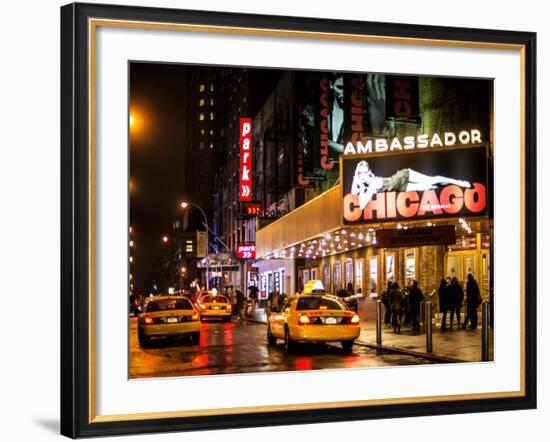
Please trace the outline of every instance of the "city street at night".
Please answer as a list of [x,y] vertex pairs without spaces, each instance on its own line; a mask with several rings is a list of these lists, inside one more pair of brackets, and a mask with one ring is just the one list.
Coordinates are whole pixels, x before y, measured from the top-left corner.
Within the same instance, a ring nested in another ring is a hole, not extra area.
[[284,350],[282,340],[274,346],[268,346],[266,338],[266,325],[259,323],[233,320],[229,323],[214,321],[201,323],[200,345],[192,345],[188,339],[171,339],[154,341],[149,348],[140,348],[137,339],[137,318],[130,318],[130,378],[141,378],[237,373],[249,373],[325,369],[358,368],[426,364],[433,362],[423,358],[393,353],[377,354],[377,350],[361,345],[354,345],[352,352],[344,352],[338,343],[332,343],[324,345],[306,344],[299,345],[295,351],[288,353]]
[[493,361],[494,314],[491,177],[493,156],[491,133],[492,84],[489,80],[444,78],[363,72],[335,72],[143,63],[130,63],[129,136],[130,141],[128,250],[129,378],[139,378],[273,372]]

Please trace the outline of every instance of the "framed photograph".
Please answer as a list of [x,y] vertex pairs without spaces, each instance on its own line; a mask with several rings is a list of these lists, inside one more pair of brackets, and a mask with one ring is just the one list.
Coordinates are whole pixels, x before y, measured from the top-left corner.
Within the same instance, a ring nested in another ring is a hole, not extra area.
[[330,264],[325,264],[323,267],[323,283],[325,288],[329,291],[331,291],[331,287],[330,268]]
[[353,259],[349,258],[347,258],[344,262],[344,288],[347,290],[349,286],[353,287],[354,279],[353,281],[354,273],[354,268]]
[[[110,435],[291,424],[536,408],[536,250],[525,245],[536,244],[535,33],[88,4],[72,4],[61,7],[61,222],[61,433],[71,438]],[[464,353],[452,353],[440,325],[425,324],[414,335],[406,327],[387,341],[374,342],[376,297],[389,280],[403,289],[413,274],[425,294],[436,293],[441,284],[480,291],[483,304],[468,311],[469,328],[452,332]],[[371,296],[336,298],[338,290],[349,284]],[[395,366],[372,348],[378,345],[400,358]],[[306,283],[311,278],[325,281],[325,290]]]
[[369,260],[369,297],[375,297],[379,296],[379,282],[378,263],[379,259],[378,256],[372,256]]
[[360,258],[355,260],[355,293],[358,295],[363,295],[363,281],[364,275],[363,271],[364,267],[364,258]]
[[395,263],[396,257],[395,253],[391,252],[392,253],[386,253],[384,257],[385,259],[385,283],[390,282],[388,281],[396,282],[396,274]]
[[333,263],[333,292],[337,293],[342,287],[342,268],[341,263],[339,260]]
[[406,249],[404,252],[405,277],[405,279],[408,287],[412,281],[417,279],[416,268],[416,260],[417,262],[416,253],[416,249]]

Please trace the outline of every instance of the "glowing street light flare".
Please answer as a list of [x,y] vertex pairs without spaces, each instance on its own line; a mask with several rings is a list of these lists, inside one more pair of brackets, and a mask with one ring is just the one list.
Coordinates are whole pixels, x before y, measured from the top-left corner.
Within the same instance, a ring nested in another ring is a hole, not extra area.
[[165,243],[167,243],[169,239],[167,236],[163,236],[162,241]]

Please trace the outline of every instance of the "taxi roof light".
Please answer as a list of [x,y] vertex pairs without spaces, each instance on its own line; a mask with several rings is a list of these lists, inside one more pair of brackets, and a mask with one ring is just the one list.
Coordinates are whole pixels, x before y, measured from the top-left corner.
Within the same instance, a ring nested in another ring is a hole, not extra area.
[[324,294],[325,293],[325,289],[322,281],[320,280],[309,280],[305,285],[303,291],[304,294],[313,294],[317,293],[320,294]]

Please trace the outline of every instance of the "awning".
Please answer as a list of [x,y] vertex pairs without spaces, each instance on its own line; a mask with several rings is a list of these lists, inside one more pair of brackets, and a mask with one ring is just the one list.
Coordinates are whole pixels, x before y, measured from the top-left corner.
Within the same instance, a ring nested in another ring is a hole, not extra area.
[[256,232],[256,258],[264,258],[277,250],[281,250],[309,239],[316,237],[322,232],[328,232],[340,228],[342,219],[341,191],[339,185],[327,191],[265,227]]

